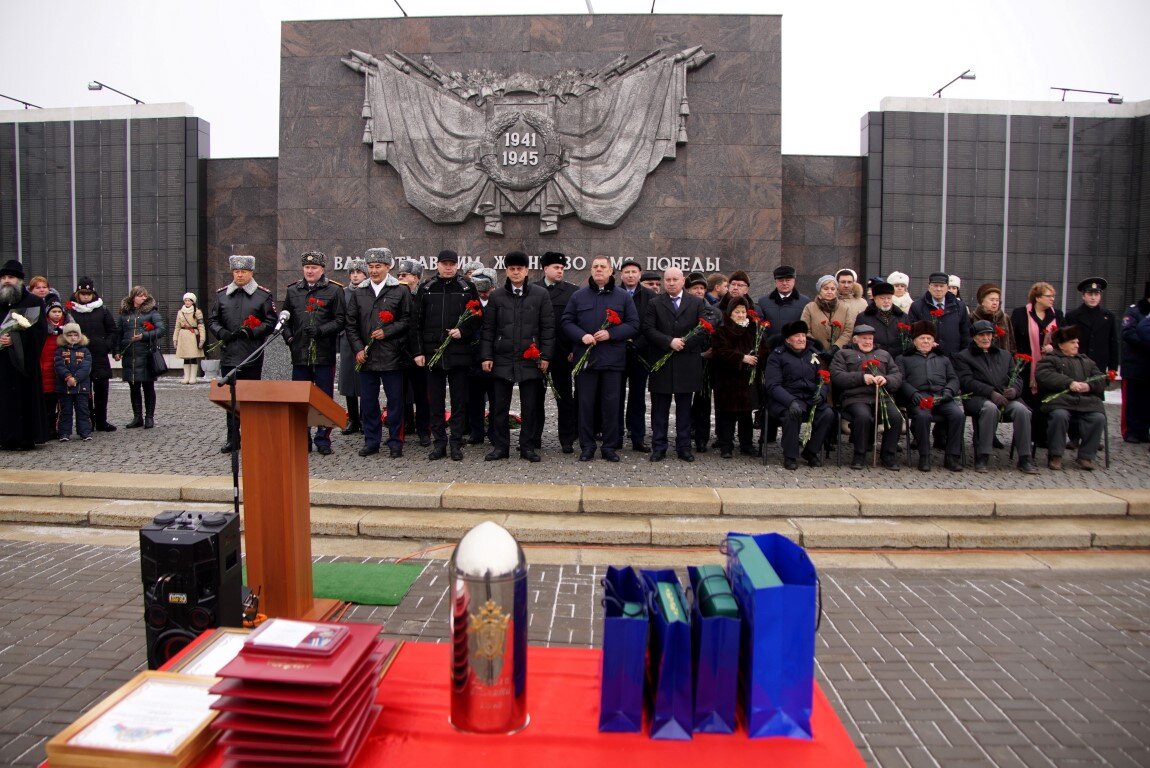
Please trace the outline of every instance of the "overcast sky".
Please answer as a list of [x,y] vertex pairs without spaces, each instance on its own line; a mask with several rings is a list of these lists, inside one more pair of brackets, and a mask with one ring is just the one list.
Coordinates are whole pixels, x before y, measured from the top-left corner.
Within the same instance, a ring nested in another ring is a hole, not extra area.
[[[927,96],[963,70],[973,69],[978,80],[953,84],[945,93],[955,98],[1059,100],[1051,85],[1120,92],[1128,102],[1150,99],[1150,0],[967,0],[963,2],[819,2],[815,0],[656,0],[656,13],[766,13],[783,15],[782,150],[788,154],[859,154],[859,118],[887,96]],[[280,22],[286,19],[360,18],[401,15],[392,0],[135,0],[0,0],[0,93],[47,107],[89,106],[125,103],[116,93],[87,91],[88,80],[100,80],[149,103],[188,102],[211,126],[212,157],[277,156]],[[554,13],[585,14],[588,0],[490,0],[481,4],[459,0],[398,0],[410,16],[533,13],[545,8]],[[647,13],[651,0],[589,0],[596,13]],[[1102,100],[1106,98],[1071,94],[1067,100]],[[0,99],[0,110],[20,106]]]

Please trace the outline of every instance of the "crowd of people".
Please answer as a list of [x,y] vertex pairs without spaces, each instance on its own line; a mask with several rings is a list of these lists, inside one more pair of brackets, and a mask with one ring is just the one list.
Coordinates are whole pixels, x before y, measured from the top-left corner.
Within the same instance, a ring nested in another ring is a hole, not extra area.
[[[819,465],[840,432],[849,433],[852,470],[872,464],[898,471],[900,432],[910,431],[921,471],[932,470],[931,447],[941,449],[945,469],[963,471],[965,419],[973,419],[973,468],[987,472],[1003,421],[1012,426],[1012,449],[1020,472],[1037,473],[1035,448],[1046,449],[1046,467],[1060,471],[1068,447],[1080,469],[1093,470],[1105,424],[1103,395],[1122,369],[1122,437],[1129,442],[1150,442],[1150,290],[1120,318],[1101,305],[1107,281],[1096,276],[1080,282],[1081,305],[1062,316],[1051,284],[1034,282],[1024,304],[1006,313],[998,284],[979,285],[972,307],[961,296],[961,279],[941,272],[928,275],[926,292],[914,297],[908,275],[898,272],[861,283],[849,267],[818,278],[810,298],[797,289],[795,268],[784,265],[773,270],[774,289],[754,301],[748,274],[653,273],[628,259],[616,271],[607,257],[594,257],[585,286],[563,280],[569,262],[563,253],[544,253],[541,279],[529,280],[529,258],[517,250],[505,255],[502,283],[495,271],[444,249],[430,278],[413,260],[397,260],[388,248],[373,248],[350,263],[347,286],[328,278],[326,254],[310,250],[300,258],[301,278],[285,288],[283,338],[290,350],[293,380],[307,380],[334,397],[337,383],[350,417],[344,435],[363,434],[359,456],[401,455],[412,440],[429,449],[428,460],[463,460],[466,445],[485,445],[487,462],[510,458],[514,423],[520,459],[540,462],[546,397],[555,398],[560,449],[582,461],[619,461],[625,443],[655,463],[672,451],[683,462],[714,448],[725,458],[761,455],[767,442],[780,442],[785,469]],[[165,366],[156,359],[168,326],[145,287],[134,286],[113,315],[86,277],[65,302],[41,276],[25,282],[21,263],[10,260],[0,271],[0,384],[9,402],[27,404],[3,424],[0,447],[24,450],[48,439],[80,438],[117,429],[107,421],[109,356],[119,359],[134,413],[127,427],[155,427],[155,380]],[[254,380],[262,377],[263,356],[250,359],[276,327],[277,307],[271,292],[256,282],[254,256],[231,256],[232,281],[218,291],[206,316],[190,292],[174,316],[172,342],[184,365],[184,383],[195,383],[199,359],[218,348],[222,375]],[[332,453],[331,430],[319,428],[308,434],[309,451]],[[238,422],[229,416],[224,453],[240,449]],[[516,386],[522,412],[510,412]]]

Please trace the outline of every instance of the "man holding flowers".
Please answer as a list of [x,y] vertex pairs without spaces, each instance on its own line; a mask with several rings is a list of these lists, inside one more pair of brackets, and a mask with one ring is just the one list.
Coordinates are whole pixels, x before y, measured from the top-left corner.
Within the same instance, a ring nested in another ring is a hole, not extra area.
[[1020,374],[1022,364],[1014,359],[1010,353],[996,345],[996,325],[988,320],[976,320],[972,326],[973,342],[953,359],[962,390],[971,395],[965,404],[965,412],[975,420],[976,452],[974,468],[976,472],[987,473],[996,427],[1001,420],[1013,423],[1013,443],[1019,456],[1018,467],[1025,474],[1037,474],[1031,444],[1032,415],[1030,409],[1021,401]]
[[1078,424],[1080,440],[1076,463],[1082,470],[1093,471],[1094,459],[1101,441],[1106,418],[1103,397],[1109,378],[1091,358],[1079,354],[1079,326],[1068,325],[1057,329],[1052,335],[1054,350],[1043,356],[1036,366],[1035,377],[1038,384],[1041,407],[1047,418],[1048,467],[1053,470],[1063,470],[1062,455],[1066,445],[1067,431],[1072,421]]
[[364,457],[378,453],[382,442],[382,430],[379,393],[382,386],[387,402],[387,444],[391,458],[402,457],[404,425],[404,371],[409,357],[408,340],[412,311],[412,300],[410,290],[389,273],[394,259],[387,248],[371,248],[364,255],[369,279],[350,292],[346,310],[345,334],[355,359],[364,445],[357,454]]
[[506,282],[491,292],[484,313],[480,359],[483,371],[494,375],[494,393],[491,410],[493,448],[485,457],[486,461],[507,459],[510,451],[510,428],[509,415],[513,386],[519,385],[522,420],[519,436],[519,457],[530,462],[540,462],[538,436],[541,431],[544,378],[555,352],[555,319],[550,296],[545,288],[527,282],[529,260],[525,253],[514,251],[507,254],[504,260]]
[[663,290],[648,303],[642,327],[652,355],[662,355],[652,367],[648,382],[651,399],[651,421],[652,437],[650,461],[657,462],[665,458],[668,445],[669,414],[673,398],[676,406],[676,431],[675,448],[680,461],[693,462],[691,427],[691,395],[702,386],[703,364],[702,352],[709,348],[713,326],[705,318],[705,301],[685,291],[685,275],[680,269],[671,266],[663,274]]
[[639,333],[640,322],[634,301],[626,292],[616,286],[610,261],[606,256],[597,256],[591,260],[589,284],[573,294],[562,315],[561,332],[571,342],[576,363],[573,369],[578,405],[579,438],[581,450],[579,461],[593,461],[596,448],[595,434],[597,425],[602,424],[602,457],[608,461],[619,462],[615,447],[620,441],[620,396],[626,363],[626,341]]
[[897,450],[903,419],[893,400],[893,392],[897,392],[902,382],[902,372],[888,351],[875,347],[875,327],[861,323],[853,328],[853,343],[838,351],[830,364],[831,380],[837,392],[836,400],[850,420],[853,449],[851,469],[860,470],[864,468],[866,451],[874,442],[873,431],[876,427],[876,418],[882,421],[885,429],[882,436],[881,457],[883,468],[898,472]]
[[[821,466],[820,450],[834,421],[833,413],[828,405],[829,387],[827,381],[829,374],[820,368],[818,344],[808,338],[809,327],[802,319],[784,325],[781,330],[783,343],[772,351],[767,360],[764,373],[764,386],[767,394],[769,416],[782,424],[782,444],[785,470],[796,470],[799,455],[812,467]],[[809,435],[804,445],[800,437],[805,424],[809,429]]]
[[937,346],[935,324],[929,320],[914,322],[910,333],[915,350],[898,358],[898,363],[903,373],[903,381],[900,391],[905,400],[909,402],[911,425],[919,453],[919,470],[925,472],[931,471],[931,447],[930,426],[935,422],[945,424],[946,435],[944,467],[954,472],[962,472],[961,450],[965,420],[964,412],[956,399],[960,394],[960,384],[952,363]]

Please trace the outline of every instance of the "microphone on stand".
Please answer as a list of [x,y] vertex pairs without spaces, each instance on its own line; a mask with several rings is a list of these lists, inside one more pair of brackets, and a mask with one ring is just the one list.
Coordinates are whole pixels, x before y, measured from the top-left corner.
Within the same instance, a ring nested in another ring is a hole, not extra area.
[[280,312],[277,318],[277,321],[273,329],[273,334],[279,333],[286,322],[290,319],[291,315],[290,311],[285,309]]

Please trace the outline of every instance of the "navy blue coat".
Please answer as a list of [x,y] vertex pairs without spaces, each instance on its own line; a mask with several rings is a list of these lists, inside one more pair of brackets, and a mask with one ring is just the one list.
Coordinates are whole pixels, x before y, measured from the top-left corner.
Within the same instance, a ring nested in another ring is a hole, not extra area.
[[1128,308],[1123,318],[1122,329],[1122,356],[1121,371],[1123,379],[1150,380],[1150,300],[1143,299]]
[[624,371],[626,367],[626,341],[639,335],[640,323],[635,303],[627,293],[616,285],[612,276],[601,289],[589,278],[588,285],[575,292],[564,310],[561,332],[571,343],[575,363],[580,359],[586,347],[582,342],[583,336],[600,330],[606,320],[606,310],[611,309],[618,313],[622,322],[608,328],[610,341],[594,345],[587,364],[592,369],[602,371]]
[[[821,382],[819,374],[820,368],[818,353],[820,348],[809,339],[807,346],[802,352],[796,352],[784,343],[773,350],[767,359],[764,371],[764,384],[769,410],[773,416],[780,417],[784,415],[793,401],[799,401],[805,409],[809,409]],[[820,401],[825,403],[829,397],[829,385],[823,385]]]
[[771,325],[767,332],[769,334],[779,334],[785,324],[799,320],[805,307],[812,300],[795,289],[785,300],[781,298],[777,290],[761,297],[757,301],[758,311],[761,317],[769,321]]
[[934,307],[934,299],[928,292],[913,302],[908,314],[910,324],[923,320],[934,321],[938,334],[936,338],[939,344],[938,350],[950,357],[953,357],[968,347],[971,339],[970,331],[971,323],[968,311],[964,302],[948,292],[944,301],[944,315],[937,319],[930,314]]

